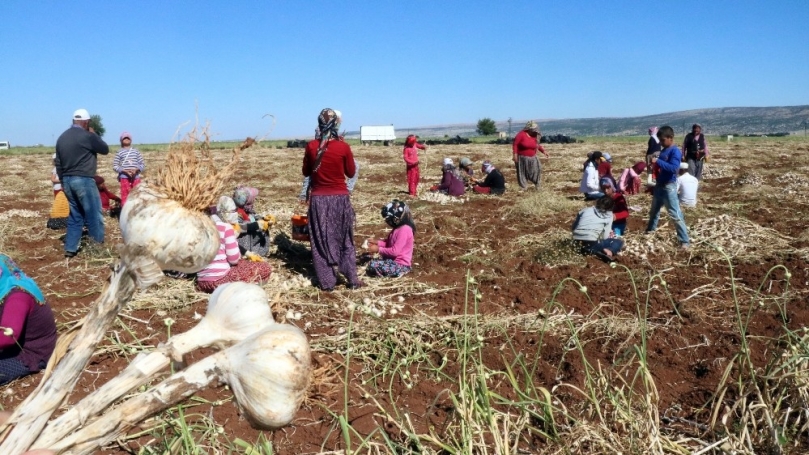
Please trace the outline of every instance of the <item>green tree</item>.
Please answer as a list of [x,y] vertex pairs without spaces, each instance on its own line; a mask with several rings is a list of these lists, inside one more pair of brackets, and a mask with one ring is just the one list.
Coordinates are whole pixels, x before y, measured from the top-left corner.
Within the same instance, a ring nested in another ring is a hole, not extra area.
[[98,136],[103,137],[106,130],[103,125],[101,115],[91,115],[90,120],[89,126],[93,129]]
[[478,134],[485,136],[490,135],[496,134],[498,132],[494,120],[487,118],[483,118],[478,121],[476,130]]

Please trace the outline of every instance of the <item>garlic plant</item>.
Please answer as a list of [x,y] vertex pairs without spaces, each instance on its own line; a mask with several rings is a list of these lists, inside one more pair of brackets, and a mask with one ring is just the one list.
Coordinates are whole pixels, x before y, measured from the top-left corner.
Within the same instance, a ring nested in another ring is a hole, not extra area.
[[275,323],[271,313],[266,292],[259,285],[241,282],[233,282],[221,286],[214,291],[209,300],[206,314],[195,327],[186,332],[172,336],[168,341],[149,354],[139,354],[123,372],[86,397],[48,425],[33,445],[37,447],[46,447],[55,443],[80,426],[90,418],[97,415],[122,396],[148,382],[158,373],[168,367],[171,360],[180,361],[184,355],[200,347],[214,346],[222,350]]
[[212,261],[218,251],[220,240],[216,226],[210,218],[201,212],[185,208],[182,204],[153,189],[146,183],[141,183],[130,194],[121,212],[119,221],[122,236],[127,249],[131,254],[150,257],[154,262],[150,274],[142,273],[137,277],[139,286],[146,287],[162,278],[162,270],[174,270],[185,273],[196,273]]
[[283,324],[272,324],[225,350],[207,357],[168,378],[153,388],[132,398],[63,439],[49,446],[36,444],[35,448],[46,448],[64,454],[81,455],[93,453],[106,444],[115,440],[145,418],[168,408],[217,381],[225,381],[234,392],[238,406],[251,424],[260,429],[273,429],[289,424],[303,400],[311,377],[311,352],[305,334],[294,326]]

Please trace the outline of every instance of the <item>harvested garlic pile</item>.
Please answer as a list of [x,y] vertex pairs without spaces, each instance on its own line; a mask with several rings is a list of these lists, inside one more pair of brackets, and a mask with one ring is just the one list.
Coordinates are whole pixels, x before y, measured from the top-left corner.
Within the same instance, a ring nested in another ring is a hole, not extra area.
[[666,254],[667,245],[666,242],[655,237],[647,236],[643,236],[639,237],[625,238],[625,246],[621,254],[628,254],[639,258],[645,261],[651,255]]
[[348,312],[356,311],[368,315],[372,315],[379,318],[387,314],[393,316],[394,316],[404,309],[404,298],[399,296],[396,303],[386,301],[383,299],[376,300],[369,297],[366,297],[362,299],[361,303],[350,303],[346,308]]
[[740,178],[733,180],[731,184],[735,186],[741,186],[745,185],[756,186],[761,186],[764,182],[762,176],[756,173],[750,172],[742,175]]
[[428,190],[420,192],[418,199],[431,202],[436,202],[442,205],[453,203],[464,203],[465,199],[463,198],[451,196],[450,195],[438,192],[433,192]]

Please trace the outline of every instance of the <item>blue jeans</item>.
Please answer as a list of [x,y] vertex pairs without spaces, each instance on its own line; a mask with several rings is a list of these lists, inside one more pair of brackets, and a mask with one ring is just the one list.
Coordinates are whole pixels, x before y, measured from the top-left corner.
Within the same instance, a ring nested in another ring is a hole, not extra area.
[[603,250],[607,249],[611,251],[613,255],[613,258],[620,252],[624,245],[624,241],[617,238],[608,238],[600,241],[579,241],[581,245],[581,253],[586,255],[591,254],[595,255],[605,260],[613,260],[607,258]]
[[653,198],[647,228],[647,233],[656,230],[659,218],[660,210],[665,206],[671,219],[674,221],[678,239],[681,244],[688,245],[690,241],[682,213],[680,209],[676,181],[662,186],[655,186],[653,193]]
[[622,235],[626,232],[627,220],[623,220],[625,221],[613,222],[612,227],[613,232],[617,236],[624,236]]
[[105,234],[100,195],[96,183],[92,177],[74,176],[62,176],[62,187],[69,204],[70,212],[67,222],[67,229],[64,250],[70,253],[74,253],[78,251],[83,229],[86,226],[92,239],[99,243],[103,243]]

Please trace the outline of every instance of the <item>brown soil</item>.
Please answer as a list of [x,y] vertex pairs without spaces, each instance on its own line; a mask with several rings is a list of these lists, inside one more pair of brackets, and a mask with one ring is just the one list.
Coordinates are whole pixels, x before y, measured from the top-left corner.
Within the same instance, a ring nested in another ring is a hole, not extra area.
[[[792,274],[790,281],[779,268],[763,282],[767,305],[753,311],[748,330],[753,362],[761,368],[771,359],[786,326],[793,330],[809,325],[809,308],[806,304],[809,276],[805,255],[796,253],[807,241],[794,238],[795,254],[733,259],[733,283],[726,263],[712,258],[703,250],[651,255],[648,261],[625,255],[619,263],[630,269],[612,268],[594,258],[584,258],[572,265],[538,264],[536,247],[521,247],[517,240],[528,233],[542,236],[554,229],[568,229],[576,210],[539,219],[506,210],[525,194],[511,188],[503,198],[471,196],[466,203],[441,205],[424,201],[412,201],[418,229],[413,273],[398,282],[401,289],[415,289],[416,284],[441,292],[405,292],[406,305],[400,314],[377,321],[367,316],[354,316],[357,330],[410,319],[439,318],[472,312],[465,290],[467,271],[477,278],[477,290],[483,295],[476,307],[481,320],[537,314],[535,326],[510,325],[503,331],[487,330],[480,358],[491,371],[504,372],[517,356],[536,363],[533,384],[550,389],[564,382],[582,388],[586,379],[585,364],[564,330],[542,334],[543,314],[569,313],[585,320],[637,319],[639,308],[651,326],[647,343],[648,367],[659,390],[659,413],[705,423],[718,385],[730,360],[741,350],[732,285],[738,286],[744,313],[755,300],[753,296],[771,268],[782,263]],[[405,444],[407,438],[399,426],[407,412],[416,434],[439,432],[457,417],[449,393],[458,392],[455,380],[461,373],[457,351],[438,346],[423,359],[408,366],[412,383],[400,375],[379,375],[362,356],[350,359],[349,384],[343,387],[345,357],[333,349],[315,349],[315,365],[333,368],[332,385],[318,385],[290,427],[266,434],[277,453],[313,453],[346,448],[337,418],[348,404],[347,421],[359,435],[384,445],[386,437]],[[21,219],[36,235],[16,225],[4,246],[42,286],[61,326],[79,319],[98,294],[113,257],[62,259],[59,232],[43,232],[45,219]],[[189,283],[187,295],[174,297],[184,303],[160,313],[154,307],[130,310],[122,320],[134,333],[117,324],[82,376],[69,400],[72,404],[123,369],[133,354],[114,346],[142,344],[144,350],[167,339],[164,316],[176,320],[170,331],[183,332],[195,324],[194,313],[205,314],[205,296],[194,294]],[[729,176],[702,182],[699,208],[688,223],[729,212],[796,238],[809,227],[801,213],[806,205],[797,199],[740,198],[731,181],[747,170],[739,169]],[[376,207],[405,189],[403,168],[386,167],[376,173],[370,165],[399,159],[398,150],[386,150],[383,157],[371,148],[360,148],[357,154],[364,165],[355,200],[358,215],[378,212]],[[640,339],[616,327],[595,325],[579,333],[586,362],[617,374],[625,374]],[[331,294],[308,293],[306,300],[327,310],[306,310],[296,325],[304,327],[314,343],[337,334],[336,328],[347,326],[346,302],[366,296],[380,297],[397,292],[396,286],[387,290],[341,291]],[[226,388],[220,387],[203,391],[186,410],[189,421],[213,420],[230,440],[256,441],[259,434],[241,417]],[[297,191],[296,155],[290,153],[288,172],[252,173],[253,166],[244,166],[245,180],[260,187],[271,211],[292,208]],[[545,190],[575,196],[576,173],[565,169],[575,169],[581,157],[555,145],[544,175],[565,185]],[[48,215],[50,198],[42,183],[34,188],[20,186],[17,195],[0,197],[1,210],[24,209]],[[7,385],[1,404],[12,409],[38,384],[39,374]],[[644,229],[648,198],[638,196],[630,205],[642,205],[642,211],[630,216],[629,228],[634,234]],[[135,453],[141,445],[155,443],[149,433],[103,453]],[[381,235],[386,225],[379,219],[358,222],[357,233]],[[270,259],[278,273],[288,275],[300,269],[279,256]],[[538,452],[547,442],[536,436],[519,443],[522,450]],[[506,381],[493,381],[491,390],[505,397],[517,397]],[[508,149],[466,151],[479,162]],[[109,245],[120,241],[116,220],[107,220]],[[662,272],[667,285],[649,289],[649,276]],[[780,170],[796,166],[791,158],[768,162]],[[568,391],[558,395],[570,407],[582,398]],[[499,159],[508,183],[516,180],[512,166]],[[440,152],[427,152],[424,161],[437,168]],[[43,157],[14,157],[26,165],[47,159]],[[3,164],[0,179],[12,174],[30,178],[27,172],[8,172]],[[450,363],[438,374],[430,365],[439,365],[445,355]],[[282,320],[285,298],[283,293],[275,316]],[[773,301],[786,307],[786,324]],[[397,419],[387,421],[376,403]],[[711,287],[711,293],[693,295],[702,287]],[[191,354],[190,363],[211,351]],[[612,153],[629,162],[630,153]],[[271,298],[277,294],[273,285],[266,285]],[[663,227],[673,242],[673,227]],[[633,280],[638,289],[638,299],[634,298]],[[461,154],[449,146],[446,153]]]

